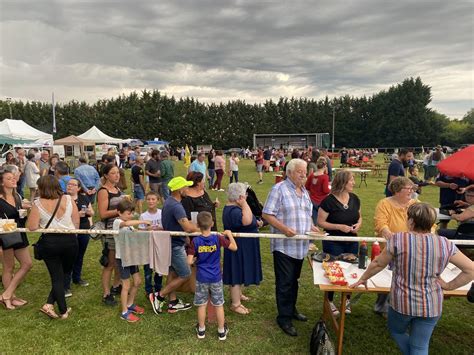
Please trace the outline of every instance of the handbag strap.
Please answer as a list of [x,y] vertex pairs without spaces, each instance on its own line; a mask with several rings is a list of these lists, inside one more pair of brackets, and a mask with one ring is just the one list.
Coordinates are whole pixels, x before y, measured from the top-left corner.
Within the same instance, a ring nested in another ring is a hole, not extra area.
[[53,212],[53,214],[52,214],[50,219],[44,229],[48,229],[48,228],[56,214],[57,211],[60,205],[62,197],[62,194],[58,199],[58,201]]

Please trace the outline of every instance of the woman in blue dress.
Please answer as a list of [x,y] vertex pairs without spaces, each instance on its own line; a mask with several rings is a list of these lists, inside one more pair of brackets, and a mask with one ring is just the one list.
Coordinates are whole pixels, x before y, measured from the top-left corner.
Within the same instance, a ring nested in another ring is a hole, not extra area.
[[[225,248],[224,253],[223,283],[230,286],[231,299],[232,301],[231,310],[239,314],[249,314],[249,309],[242,305],[241,301],[246,301],[250,299],[242,294],[242,286],[259,285],[263,278],[262,273],[259,238],[248,238],[240,237],[235,239],[239,249],[235,252],[230,252]],[[263,225],[262,221],[257,221],[250,208],[246,200],[247,192],[246,194],[247,186],[242,183],[231,183],[228,188],[228,202],[223,211],[223,221],[224,229],[229,230],[235,233],[258,233],[258,228]]]

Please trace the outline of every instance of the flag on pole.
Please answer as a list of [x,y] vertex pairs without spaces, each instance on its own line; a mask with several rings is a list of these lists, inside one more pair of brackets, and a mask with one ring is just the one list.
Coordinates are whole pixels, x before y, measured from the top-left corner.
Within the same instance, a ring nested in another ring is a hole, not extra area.
[[53,91],[52,96],[52,116],[53,120],[52,127],[52,132],[55,133],[57,132],[56,127],[55,109],[54,93]]

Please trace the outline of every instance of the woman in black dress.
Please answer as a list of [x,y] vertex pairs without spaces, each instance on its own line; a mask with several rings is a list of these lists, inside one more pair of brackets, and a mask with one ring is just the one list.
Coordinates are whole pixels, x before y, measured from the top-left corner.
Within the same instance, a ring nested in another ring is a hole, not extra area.
[[[263,278],[261,265],[260,244],[258,238],[242,238],[235,238],[239,249],[235,252],[229,252],[225,248],[224,253],[223,276],[223,283],[230,286],[231,299],[232,301],[231,310],[236,313],[241,314],[248,314],[250,310],[243,306],[241,301],[247,301],[250,299],[242,293],[242,286],[259,285]],[[258,228],[263,225],[262,221],[257,221],[250,208],[246,200],[247,192],[247,185],[240,183],[231,183],[228,188],[228,202],[224,208],[223,213],[223,219],[224,229],[237,233],[258,233]]]
[[[30,254],[27,248],[29,244],[26,233],[13,232],[20,235],[19,242],[7,248],[3,245],[1,235],[0,238],[0,246],[3,250],[3,268],[2,281],[4,288],[4,292],[0,297],[0,301],[6,309],[11,310],[24,305],[28,302],[15,296],[15,291],[32,266],[32,262]],[[19,173],[17,166],[4,166],[4,170],[0,174],[0,214],[1,218],[14,219],[18,227],[25,227],[26,214],[24,209],[32,207],[28,202],[24,204],[16,190]],[[14,273],[15,263],[15,258],[20,264],[20,268]]]
[[183,198],[181,202],[186,212],[188,219],[192,220],[193,214],[194,211],[197,217],[198,212],[205,211],[210,212],[213,218],[214,224],[211,230],[217,231],[216,210],[219,206],[219,202],[217,199],[213,202],[205,190],[205,184],[204,177],[202,173],[193,171],[188,174],[186,178],[189,181],[193,181],[193,185],[187,190],[187,196]]

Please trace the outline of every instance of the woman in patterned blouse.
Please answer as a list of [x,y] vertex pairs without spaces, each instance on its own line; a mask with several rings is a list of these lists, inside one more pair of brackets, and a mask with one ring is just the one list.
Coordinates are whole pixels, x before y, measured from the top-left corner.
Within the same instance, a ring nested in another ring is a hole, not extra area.
[[[367,288],[367,280],[385,268],[389,263],[393,264],[390,307],[388,313],[388,327],[390,332],[403,354],[427,354],[431,335],[442,314],[443,290],[454,290],[472,281],[474,277],[474,263],[461,252],[454,244],[444,237],[432,234],[430,230],[436,219],[436,210],[426,203],[415,203],[408,208],[408,232],[395,233],[387,242],[387,246],[379,257],[375,259],[357,282],[350,287],[354,288],[362,284]],[[440,276],[449,262],[460,268],[461,273],[449,282],[445,282]]]

